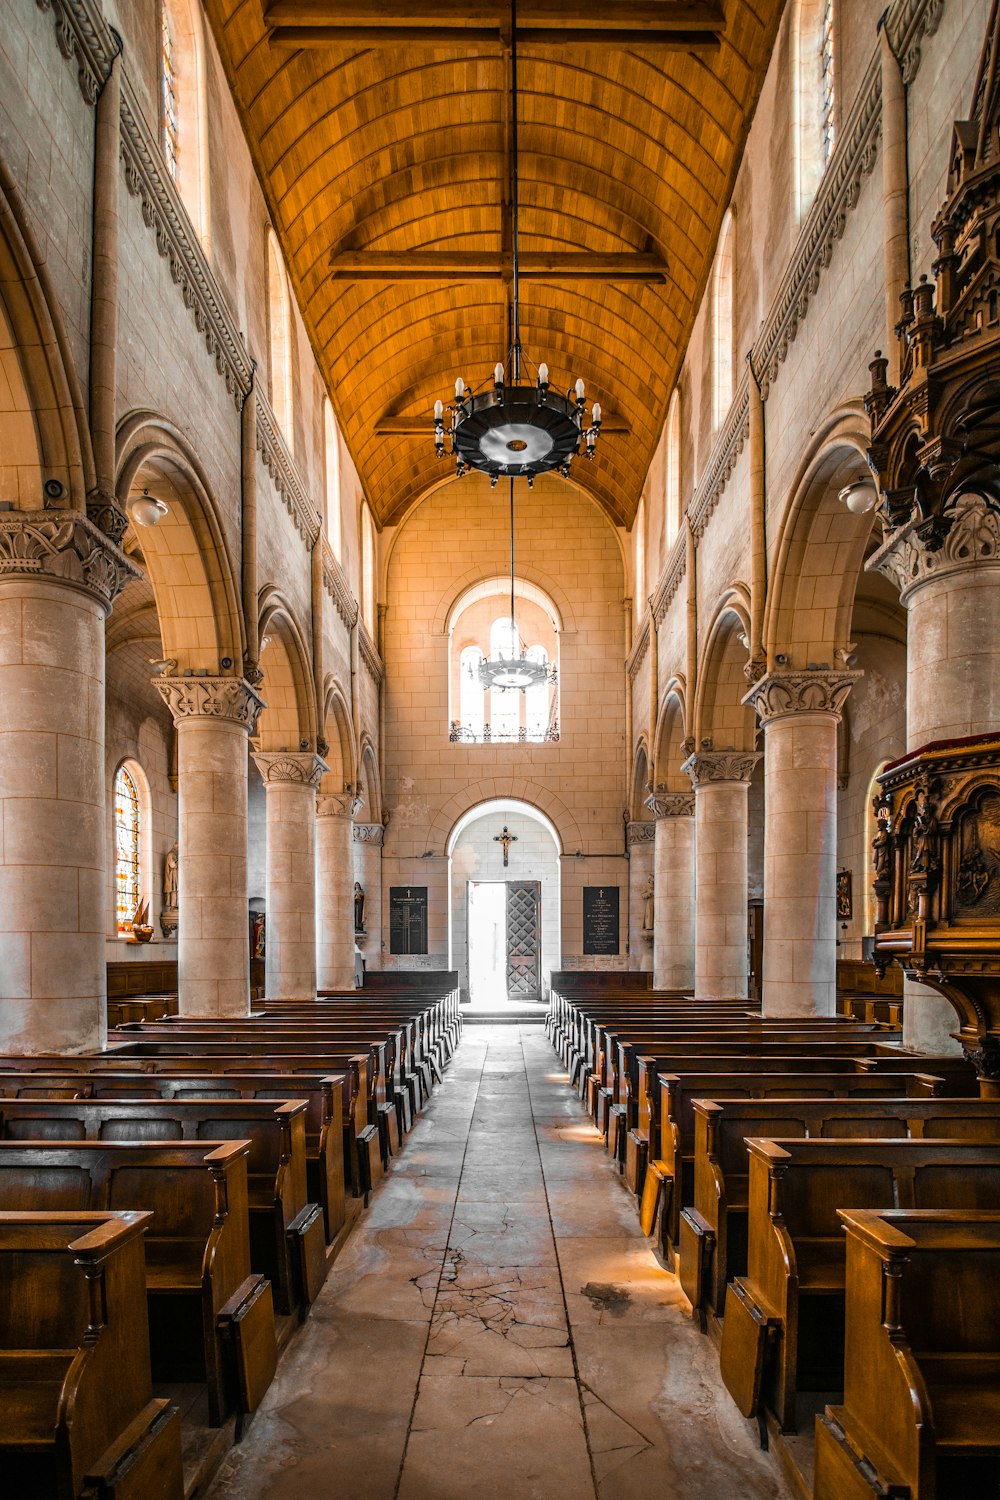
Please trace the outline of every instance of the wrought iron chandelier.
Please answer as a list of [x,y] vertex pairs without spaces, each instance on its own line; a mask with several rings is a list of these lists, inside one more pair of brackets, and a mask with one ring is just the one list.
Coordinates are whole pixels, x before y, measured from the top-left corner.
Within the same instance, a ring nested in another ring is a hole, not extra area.
[[519,203],[518,145],[517,0],[511,0],[511,106],[512,128],[511,156],[513,253],[512,276],[511,340],[508,356],[509,384],[502,361],[495,366],[492,383],[472,391],[461,376],[455,382],[454,399],[447,405],[437,399],[434,410],[434,437],[437,456],[454,456],[458,478],[473,469],[490,475],[493,487],[501,476],[526,477],[530,488],[537,474],[555,470],[568,477],[572,459],[582,451],[593,460],[602,420],[601,404],[594,403],[587,426],[585,383],[579,378],[564,396],[551,389],[547,364],[538,364],[535,383],[522,382],[522,349],[519,324]]
[[479,680],[486,689],[519,690],[523,692],[546,683],[554,684],[557,679],[557,670],[554,663],[545,663],[529,658],[520,642],[515,617],[515,544],[514,521],[514,479],[512,475],[509,482],[510,497],[510,653],[498,650],[497,656],[483,660],[478,667]]

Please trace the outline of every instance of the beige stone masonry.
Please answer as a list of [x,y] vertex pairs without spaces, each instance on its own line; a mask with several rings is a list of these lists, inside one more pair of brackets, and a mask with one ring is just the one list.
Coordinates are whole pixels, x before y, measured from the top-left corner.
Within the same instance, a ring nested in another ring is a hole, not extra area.
[[[354,984],[354,918],[353,887],[355,878],[354,815],[361,807],[360,799],[349,791],[338,795],[321,795],[318,800],[316,829],[317,849],[316,867],[317,875],[316,907],[317,933],[317,982],[320,989],[351,988]],[[372,912],[370,906],[367,921],[368,933],[380,931],[372,925]]]
[[695,995],[699,998],[746,998],[748,991],[747,958],[747,882],[748,788],[753,769],[760,757],[757,752],[703,751],[691,756],[681,768],[689,774],[695,789],[695,860],[697,901],[695,927]]
[[653,959],[653,983],[656,988],[692,989],[695,978],[694,946],[695,930],[695,869],[694,865],[695,831],[695,794],[657,792],[645,802],[655,818],[654,871],[655,891]]
[[269,753],[255,752],[253,758],[263,780],[266,797],[266,901],[267,923],[265,985],[266,998],[315,999],[317,986],[316,937],[316,794],[320,781],[329,768],[317,754]]

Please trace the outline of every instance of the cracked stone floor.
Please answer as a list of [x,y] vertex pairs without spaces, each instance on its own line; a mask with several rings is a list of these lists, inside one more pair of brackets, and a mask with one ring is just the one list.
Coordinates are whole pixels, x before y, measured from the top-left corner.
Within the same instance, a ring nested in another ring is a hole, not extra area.
[[288,1348],[261,1411],[220,1472],[210,1500],[479,1500],[483,1495],[521,1500],[787,1500],[784,1482],[721,1387],[715,1348],[692,1325],[677,1281],[660,1266],[642,1235],[634,1208],[567,1081],[541,1026],[468,1026],[450,1069],[334,1268],[310,1317]]

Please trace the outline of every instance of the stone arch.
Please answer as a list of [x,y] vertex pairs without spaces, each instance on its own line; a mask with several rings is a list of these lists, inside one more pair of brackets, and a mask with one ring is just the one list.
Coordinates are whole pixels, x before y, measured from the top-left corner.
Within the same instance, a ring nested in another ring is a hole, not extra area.
[[526,803],[537,813],[548,819],[555,829],[560,853],[574,853],[582,849],[582,834],[576,818],[561,798],[547,788],[530,781],[513,778],[500,777],[471,782],[447,800],[439,810],[430,827],[429,846],[434,853],[445,854],[453,831],[465,815],[480,804],[496,801]]
[[656,728],[654,769],[656,789],[671,792],[690,792],[690,779],[680,769],[685,758],[684,743],[686,739],[686,710],[684,689],[676,678],[668,686],[661,705]]
[[12,494],[19,509],[42,509],[45,480],[57,480],[64,488],[63,505],[83,510],[87,494],[96,481],[85,405],[56,296],[52,292],[43,259],[21,208],[19,195],[6,167],[0,162],[0,374],[0,436],[6,493]]
[[376,752],[368,735],[363,735],[357,780],[360,784],[361,793],[365,800],[365,822],[378,823],[382,821],[382,798],[381,781]]
[[353,785],[357,779],[358,756],[348,697],[340,683],[334,677],[328,676],[325,689],[323,720],[323,736],[329,746],[324,756],[329,768],[322,785],[323,792],[335,795],[342,793],[348,785]]
[[645,802],[650,790],[650,778],[651,772],[645,735],[641,735],[634,754],[630,787],[629,808],[629,821],[646,821],[650,817]]
[[287,603],[276,589],[265,589],[262,593],[259,619],[260,663],[264,678],[261,690],[266,704],[261,714],[258,727],[259,748],[265,752],[286,750],[295,753],[315,748],[317,736],[315,696],[309,657],[304,638]]
[[749,750],[754,748],[756,732],[755,714],[741,702],[748,688],[745,672],[750,625],[749,592],[743,584],[735,584],[725,591],[717,606],[710,628],[698,677],[695,739],[702,748]]
[[[479,574],[472,583],[464,584],[459,591],[451,595],[451,602],[443,609],[444,619],[439,633],[449,633],[466,608],[481,599],[496,597],[509,600],[510,584],[509,576]],[[515,574],[515,596],[537,604],[551,615],[556,632],[561,633],[564,628],[565,610],[556,599],[552,590],[562,593],[553,580],[552,589]],[[442,606],[440,602],[435,618],[435,631],[442,613]]]
[[116,494],[123,510],[145,491],[167,503],[168,511],[154,526],[139,527],[131,520],[125,539],[126,548],[138,549],[153,589],[164,654],[177,663],[170,671],[207,670],[210,675],[240,675],[245,641],[237,587],[217,508],[201,465],[180,431],[167,420],[150,411],[135,411],[123,419],[118,428]]
[[855,516],[838,498],[839,492],[853,480],[871,480],[865,457],[869,439],[869,424],[861,402],[841,407],[820,430],[797,471],[780,530],[765,612],[764,639],[769,667],[807,668],[810,664],[835,666],[835,652],[849,644],[855,594],[876,512]]

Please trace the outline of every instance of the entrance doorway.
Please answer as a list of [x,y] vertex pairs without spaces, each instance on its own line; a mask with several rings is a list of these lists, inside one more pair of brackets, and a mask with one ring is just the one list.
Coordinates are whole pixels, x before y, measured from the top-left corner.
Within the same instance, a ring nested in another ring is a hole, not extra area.
[[539,1000],[541,993],[541,889],[539,881],[470,881],[468,885],[468,963],[470,1001],[479,1004],[494,1004],[512,1000]]

